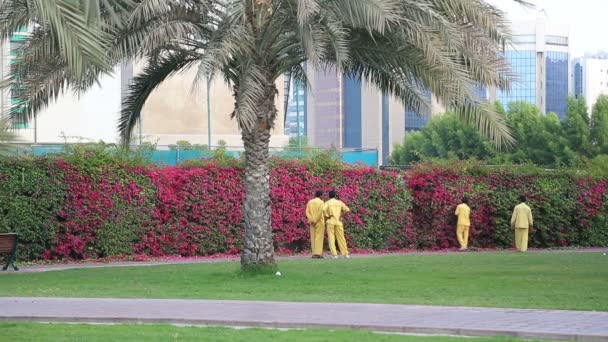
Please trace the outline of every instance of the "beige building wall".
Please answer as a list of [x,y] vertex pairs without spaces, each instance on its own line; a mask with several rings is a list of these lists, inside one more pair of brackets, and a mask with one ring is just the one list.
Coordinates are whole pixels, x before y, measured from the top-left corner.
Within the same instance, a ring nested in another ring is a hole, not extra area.
[[377,87],[366,80],[363,81],[361,86],[362,118],[362,125],[361,129],[362,141],[361,148],[371,148],[381,150],[382,142],[382,93],[378,87]]
[[[405,108],[402,102],[397,98],[392,95],[389,99],[389,140],[388,138],[389,146],[389,155],[393,153],[396,145],[403,144],[403,140],[405,136]],[[382,156],[382,150],[380,154]]]
[[[206,81],[196,87],[193,86],[197,71],[195,67],[168,79],[152,93],[143,109],[142,118],[143,140],[161,145],[173,144],[177,141],[186,140],[193,144],[208,144],[208,136],[207,87]],[[212,81],[210,92],[211,106],[211,144],[216,147],[220,140],[224,140],[228,146],[237,147],[243,147],[240,131],[236,121],[229,117],[234,108],[234,100],[231,91],[221,78],[217,78]],[[284,134],[283,120],[284,110],[284,81],[281,77],[276,83],[278,91],[276,103],[278,114],[271,139],[271,147],[281,147],[288,144],[288,136]],[[135,66],[135,74],[143,68],[142,63]],[[133,135],[138,137],[138,127]]]

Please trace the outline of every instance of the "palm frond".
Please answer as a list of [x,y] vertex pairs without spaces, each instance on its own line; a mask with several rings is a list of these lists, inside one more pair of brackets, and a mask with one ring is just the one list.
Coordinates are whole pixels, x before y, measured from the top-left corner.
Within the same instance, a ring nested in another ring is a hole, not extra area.
[[91,63],[108,68],[110,67],[108,63],[104,58],[104,49],[109,38],[99,27],[89,25],[79,6],[79,2],[70,0],[32,0],[39,18],[39,25],[49,30],[49,34],[57,40],[58,45],[62,47],[61,54],[75,74],[79,75],[83,75],[85,71],[87,63]]
[[[273,96],[275,80],[287,73],[294,79],[309,86],[303,64],[309,69],[333,68],[345,76],[364,80],[378,86],[383,92],[397,96],[408,109],[427,111],[429,104],[422,93],[430,91],[448,107],[459,110],[461,119],[475,125],[498,145],[512,142],[509,129],[502,117],[474,94],[478,86],[508,89],[513,76],[500,54],[502,45],[510,42],[509,24],[502,12],[484,0],[268,0],[262,1],[216,0],[6,0],[0,3],[0,34],[7,36],[17,28],[38,23],[15,66],[14,84],[18,83],[28,106],[19,109],[30,117],[67,89],[85,91],[113,64],[143,58],[150,64],[135,78],[121,116],[120,131],[123,141],[127,141],[149,94],[170,75],[194,64],[198,66],[195,87],[212,75],[218,75],[226,81],[235,94],[235,109],[232,114],[243,131],[253,130],[260,121],[274,122],[273,111],[260,109]],[[512,0],[528,7],[526,0]]]
[[164,57],[154,60],[154,64],[149,62],[142,72],[138,75],[134,77],[127,93],[123,101],[121,113],[118,125],[122,145],[128,145],[133,130],[140,118],[140,114],[147,99],[150,95],[164,80],[190,66],[196,61],[196,58],[183,52],[168,52]]

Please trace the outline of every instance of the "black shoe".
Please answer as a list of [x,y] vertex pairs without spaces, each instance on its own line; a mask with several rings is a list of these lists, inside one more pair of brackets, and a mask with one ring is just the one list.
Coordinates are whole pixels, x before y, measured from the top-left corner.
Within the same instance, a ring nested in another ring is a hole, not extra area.
[[324,257],[320,255],[313,255],[312,258],[315,259],[321,259]]

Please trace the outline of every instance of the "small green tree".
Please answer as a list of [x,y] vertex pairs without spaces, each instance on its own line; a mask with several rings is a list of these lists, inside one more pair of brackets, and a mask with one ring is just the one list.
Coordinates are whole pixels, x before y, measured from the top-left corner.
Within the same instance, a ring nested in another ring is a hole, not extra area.
[[566,144],[559,120],[555,114],[551,113],[544,115],[535,105],[523,102],[514,102],[509,104],[508,120],[514,132],[518,145],[510,154],[508,159],[516,163],[531,162],[540,165],[547,165],[551,166],[565,162],[565,150]]
[[432,118],[426,126],[420,131],[406,134],[403,145],[397,146],[391,157],[392,164],[404,165],[427,159],[436,158],[446,159],[453,158],[462,160],[473,158],[483,160],[492,158],[496,155],[496,151],[489,140],[482,137],[476,129],[458,119],[457,115],[452,113],[447,113]]
[[590,124],[590,136],[592,151],[596,154],[608,154],[608,96],[604,95],[600,95],[593,107]]
[[568,145],[571,150],[582,156],[591,157],[590,130],[590,124],[585,99],[581,97],[577,99],[573,98],[568,99],[567,115],[562,125],[563,125],[564,134],[568,141]]
[[292,149],[299,148],[308,148],[308,140],[307,136],[303,135],[302,137],[301,135],[298,142],[298,138],[291,138],[289,139],[288,148]]
[[502,110],[499,102],[496,106],[497,113],[504,115],[512,128],[518,143],[512,150],[496,150],[490,142],[471,127],[460,121],[452,114],[445,114],[433,118],[421,131],[407,134],[402,145],[397,146],[391,157],[392,164],[408,164],[422,160],[435,159],[476,159],[485,161],[492,164],[509,162],[516,163],[523,163],[532,162],[539,165],[552,166],[563,164],[570,164],[577,159],[577,155],[568,147],[569,143],[558,117],[553,112],[545,115],[533,104],[521,102],[510,103],[508,114]]

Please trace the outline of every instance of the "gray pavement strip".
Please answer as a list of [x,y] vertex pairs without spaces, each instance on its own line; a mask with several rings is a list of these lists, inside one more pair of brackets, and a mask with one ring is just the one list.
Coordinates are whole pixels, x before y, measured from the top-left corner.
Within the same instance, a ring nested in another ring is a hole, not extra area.
[[315,328],[332,329],[358,329],[382,332],[417,334],[430,334],[476,336],[511,336],[515,337],[568,340],[587,340],[608,341],[608,312],[485,308],[341,303],[307,303],[211,300],[101,299],[66,298],[22,298],[0,297],[0,320],[103,323],[158,323],[196,325],[254,327],[297,329]]

